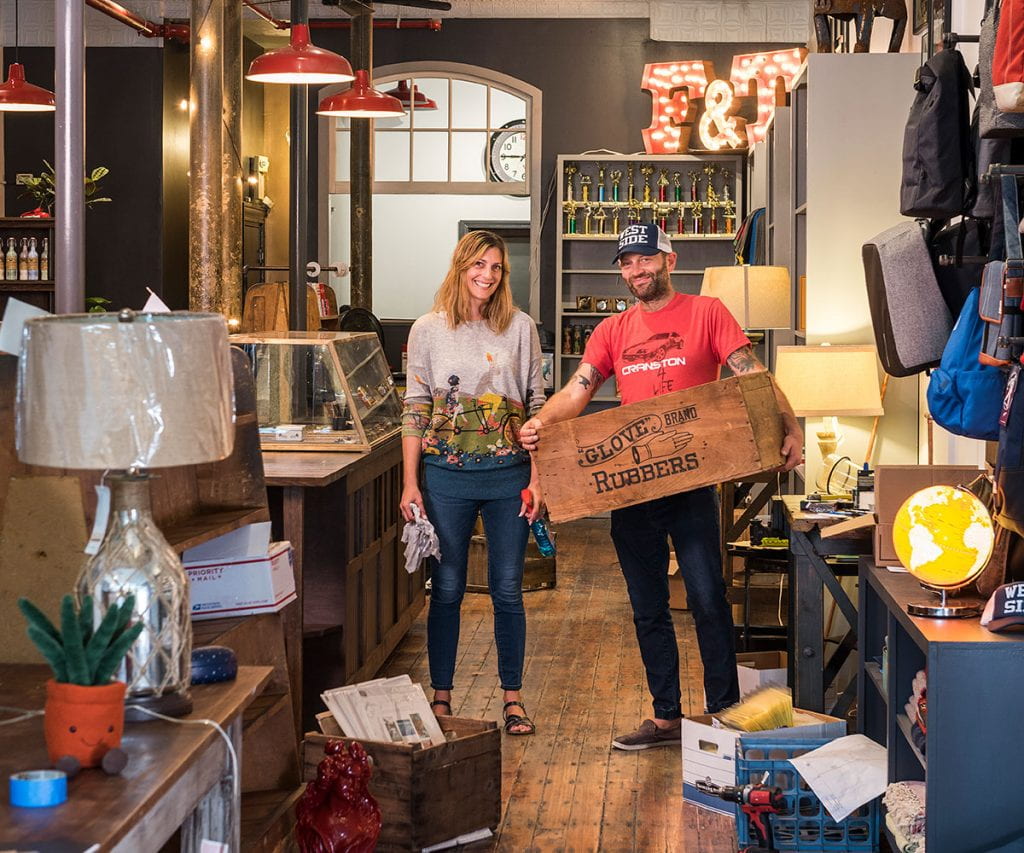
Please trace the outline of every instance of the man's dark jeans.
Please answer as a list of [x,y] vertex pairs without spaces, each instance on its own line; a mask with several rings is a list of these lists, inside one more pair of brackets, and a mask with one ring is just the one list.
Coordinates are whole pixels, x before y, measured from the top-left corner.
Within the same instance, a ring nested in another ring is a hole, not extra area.
[[722,572],[717,495],[714,487],[706,487],[616,510],[611,512],[611,533],[633,609],[636,633],[652,697],[655,717],[672,720],[681,716],[678,648],[669,605],[668,575],[669,539],[674,547],[695,625],[704,672],[705,702],[710,713],[739,701],[733,624]]

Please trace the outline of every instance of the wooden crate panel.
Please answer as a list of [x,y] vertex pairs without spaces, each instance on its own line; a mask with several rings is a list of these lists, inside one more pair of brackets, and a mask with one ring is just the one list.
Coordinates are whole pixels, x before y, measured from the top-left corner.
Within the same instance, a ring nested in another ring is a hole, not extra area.
[[714,382],[545,427],[536,457],[544,494],[552,522],[560,522],[770,470],[783,462],[780,453],[784,432],[770,374],[762,372]]
[[[439,719],[442,730],[454,733],[454,738],[442,745],[420,749],[408,745],[359,741],[374,761],[369,788],[381,808],[383,823],[377,851],[414,851],[484,827],[497,828],[501,817],[501,736],[495,722],[447,717]],[[304,780],[316,779],[317,766],[324,756],[324,747],[330,736],[307,732],[304,743]]]

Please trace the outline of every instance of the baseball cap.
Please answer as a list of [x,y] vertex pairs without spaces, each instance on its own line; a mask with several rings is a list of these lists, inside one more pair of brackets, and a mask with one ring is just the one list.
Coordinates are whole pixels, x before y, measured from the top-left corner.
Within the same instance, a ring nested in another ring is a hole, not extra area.
[[991,595],[984,609],[980,623],[991,631],[1000,631],[1018,625],[1024,626],[1024,581],[1000,585]]
[[671,242],[667,234],[657,225],[653,223],[647,224],[636,224],[628,226],[619,234],[617,251],[612,265],[617,264],[621,255],[627,253],[635,253],[649,256],[662,252],[669,253],[673,251]]

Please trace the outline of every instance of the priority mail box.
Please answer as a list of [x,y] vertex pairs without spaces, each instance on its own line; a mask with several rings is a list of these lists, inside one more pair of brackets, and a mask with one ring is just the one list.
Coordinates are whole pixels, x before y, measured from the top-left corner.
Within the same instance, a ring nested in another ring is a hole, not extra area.
[[787,687],[787,655],[785,651],[762,651],[756,652],[737,653],[737,668],[740,696],[743,697],[760,688],[771,685]]
[[877,522],[874,532],[874,558],[877,565],[886,566],[899,566],[900,562],[893,544],[892,533],[895,516],[905,500],[918,491],[934,485],[967,485],[981,473],[981,469],[970,466],[904,465],[878,465],[875,474],[875,493]]
[[550,425],[543,428],[536,458],[545,500],[552,521],[557,523],[771,470],[782,464],[781,449],[784,431],[771,377],[766,371],[718,381]]
[[706,781],[718,786],[731,786],[736,784],[736,761],[735,756],[738,739],[745,734],[768,738],[832,738],[845,736],[847,727],[845,720],[814,712],[794,709],[794,726],[751,733],[716,727],[711,715],[706,715],[684,718],[682,722],[682,765],[683,799],[699,807],[727,815],[735,815],[735,806],[713,795],[702,792],[696,788],[697,781]]
[[189,578],[192,619],[200,620],[278,611],[296,598],[292,551],[290,542],[270,543],[270,523],[261,523],[237,530],[185,552],[183,564]]

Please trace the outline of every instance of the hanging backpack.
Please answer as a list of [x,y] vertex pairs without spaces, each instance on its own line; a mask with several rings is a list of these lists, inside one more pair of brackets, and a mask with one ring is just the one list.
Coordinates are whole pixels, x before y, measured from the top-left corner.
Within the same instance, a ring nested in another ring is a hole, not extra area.
[[911,219],[884,231],[864,244],[862,250],[869,304],[877,350],[884,370],[890,375],[899,377],[912,375],[939,364],[952,324],[952,316],[940,291],[921,224]]
[[927,393],[928,409],[934,421],[951,433],[981,440],[995,440],[999,438],[999,419],[1002,406],[1005,381],[1003,373],[998,367],[982,364],[979,359],[982,343],[984,322],[978,314],[979,289],[975,288],[969,294],[943,351],[939,367],[932,372]]
[[904,216],[947,219],[961,214],[972,206],[976,187],[975,156],[970,129],[970,99],[973,89],[971,77],[960,53],[955,50],[944,50],[937,53],[919,68],[914,86],[917,92],[909,114],[904,136],[902,181],[900,195],[900,210]]

